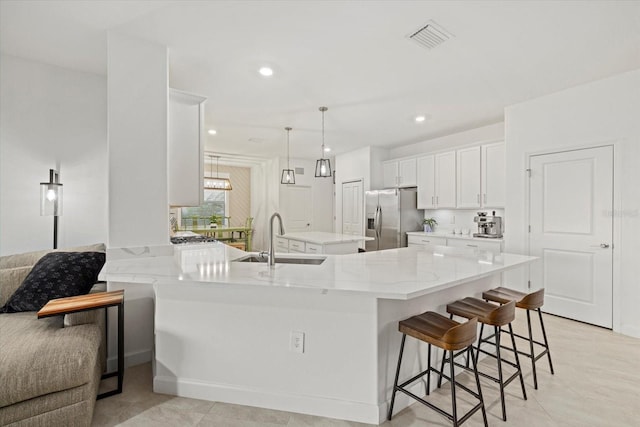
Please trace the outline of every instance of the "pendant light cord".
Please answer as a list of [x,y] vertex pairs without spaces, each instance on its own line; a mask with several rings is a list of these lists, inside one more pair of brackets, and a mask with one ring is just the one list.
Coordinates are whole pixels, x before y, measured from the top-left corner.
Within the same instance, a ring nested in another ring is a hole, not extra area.
[[324,118],[324,114],[328,109],[328,108],[323,106],[318,109],[322,112],[322,145],[321,149],[322,151],[321,158],[324,159],[325,149],[325,131]]

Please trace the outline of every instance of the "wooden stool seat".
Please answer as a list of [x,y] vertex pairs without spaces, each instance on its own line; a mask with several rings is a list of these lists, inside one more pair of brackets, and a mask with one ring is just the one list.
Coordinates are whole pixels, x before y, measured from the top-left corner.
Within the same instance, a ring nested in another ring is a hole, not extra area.
[[479,322],[489,325],[496,326],[503,326],[512,322],[515,317],[515,301],[510,301],[501,306],[499,306],[476,298],[468,297],[447,305],[447,312],[453,315],[468,318],[477,317]]
[[424,313],[399,322],[399,331],[404,334],[446,350],[458,350],[466,348],[474,342],[476,338],[476,333],[477,319],[474,318],[463,324],[447,318],[435,312],[426,312]]
[[[534,384],[534,388],[538,389],[536,362],[545,355],[547,355],[551,374],[553,375],[554,371],[547,337],[541,310],[544,303],[544,288],[538,290],[530,293],[522,292],[504,287],[498,287],[482,293],[485,300],[497,302],[501,304],[507,304],[515,301],[516,307],[526,310],[528,333],[527,337],[513,333],[514,336],[529,341],[529,353],[518,351],[519,354],[529,357],[532,361],[532,369]],[[532,329],[530,311],[537,311],[543,338],[542,342],[534,339]],[[535,353],[534,344],[541,346],[543,350],[537,354]]]
[[516,307],[529,310],[536,310],[544,305],[544,288],[531,293],[527,293],[503,287],[500,287],[483,292],[482,298],[489,301],[497,302],[501,304],[505,304],[511,301],[516,301]]
[[[480,409],[483,417],[484,426],[488,427],[488,425],[477,368],[477,361],[473,349],[473,344],[476,338],[477,321],[475,317],[464,323],[460,323],[434,312],[426,312],[398,322],[399,331],[403,334],[400,349],[392,395],[387,416],[388,420],[392,418],[396,392],[401,392],[441,414],[453,422],[454,427],[458,427]],[[458,355],[467,353],[467,360],[472,360],[477,392],[456,381],[455,377],[454,364],[450,364],[450,371],[448,376],[441,370],[439,371],[431,366],[432,345],[444,349],[445,357],[448,352],[450,361],[456,357],[455,350],[461,350]],[[439,384],[443,377],[451,382],[452,413],[450,413],[416,395],[406,386],[426,376],[426,394],[429,395],[431,390],[431,373],[439,374]],[[428,344],[426,369],[403,382],[399,384],[399,378],[405,343],[407,335],[424,342]],[[463,415],[459,416],[457,408],[456,389],[461,389],[477,399],[478,403]]]
[[[525,387],[511,322],[515,319],[516,302],[512,300],[502,305],[498,305],[476,298],[468,297],[446,305],[446,309],[453,319],[454,315],[466,318],[477,318],[481,325],[480,333],[477,346],[477,360],[481,352],[497,359],[498,377],[481,372],[477,373],[499,384],[503,420],[507,421],[505,395],[504,391],[505,387],[517,378],[519,378],[522,390],[523,398],[527,399]],[[501,352],[502,347],[500,337],[503,326],[508,326],[508,332],[510,336],[515,358],[515,363],[502,359]],[[482,338],[485,325],[493,326],[495,333],[490,337],[496,337],[494,342]],[[515,372],[505,380],[503,373],[503,364],[507,364],[515,368]],[[451,358],[442,359],[441,373],[446,363],[468,369],[468,364],[464,366],[457,363]],[[495,354],[480,348],[483,342],[495,346]],[[441,378],[439,378],[437,386],[441,386]]]

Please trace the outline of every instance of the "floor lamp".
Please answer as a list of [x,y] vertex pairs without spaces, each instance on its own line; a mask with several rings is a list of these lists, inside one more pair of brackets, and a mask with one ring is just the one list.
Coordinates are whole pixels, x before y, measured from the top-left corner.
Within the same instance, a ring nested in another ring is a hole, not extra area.
[[62,215],[62,210],[63,206],[62,199],[63,184],[59,183],[59,172],[51,168],[50,171],[49,182],[40,183],[40,216],[49,216],[53,215],[54,219],[53,238],[53,249],[57,249],[58,220],[58,216]]

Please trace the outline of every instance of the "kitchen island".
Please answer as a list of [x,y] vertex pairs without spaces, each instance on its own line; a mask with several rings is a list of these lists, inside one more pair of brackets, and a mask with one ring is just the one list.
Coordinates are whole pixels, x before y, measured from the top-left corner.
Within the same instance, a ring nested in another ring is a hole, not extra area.
[[[498,284],[501,271],[526,265],[536,258],[511,254],[501,254],[453,247],[406,248],[339,256],[327,255],[320,265],[278,264],[273,269],[262,263],[236,261],[247,257],[247,253],[221,244],[175,246],[173,257],[161,256],[107,261],[99,278],[108,281],[153,284],[155,295],[155,340],[154,390],[161,393],[304,413],[377,424],[384,420],[392,385],[401,335],[397,330],[397,321],[428,310],[444,313],[446,304],[456,299],[480,293]],[[425,347],[413,341],[406,346],[402,377],[407,376],[426,360]],[[395,402],[399,410],[410,402],[400,395]],[[424,394],[424,383],[417,383],[414,392]],[[306,258],[310,256],[288,254],[288,258]]]
[[342,254],[357,253],[359,245],[362,241],[375,240],[371,237],[327,232],[295,232],[282,235],[276,237],[275,247],[277,252],[284,253],[332,254],[337,255]]

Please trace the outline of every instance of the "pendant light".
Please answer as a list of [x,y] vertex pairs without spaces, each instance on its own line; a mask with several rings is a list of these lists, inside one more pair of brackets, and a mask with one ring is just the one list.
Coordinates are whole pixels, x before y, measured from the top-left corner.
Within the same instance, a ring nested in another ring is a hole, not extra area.
[[289,134],[292,129],[291,127],[284,127],[287,132],[287,168],[282,170],[281,180],[281,184],[295,184],[295,172],[290,167],[290,151],[289,146],[290,148]]
[[[229,178],[220,178],[218,170],[219,170],[219,160],[220,156],[209,155],[210,159],[211,171],[209,177],[204,176],[204,188],[206,189],[227,191],[232,190],[232,187]],[[214,179],[212,170],[213,168],[213,158],[216,158],[216,176]]]
[[315,177],[332,177],[332,172],[331,167],[329,159],[325,159],[324,155],[325,155],[324,130],[324,113],[329,109],[323,106],[318,108],[322,113],[322,154],[321,158],[316,161]]

